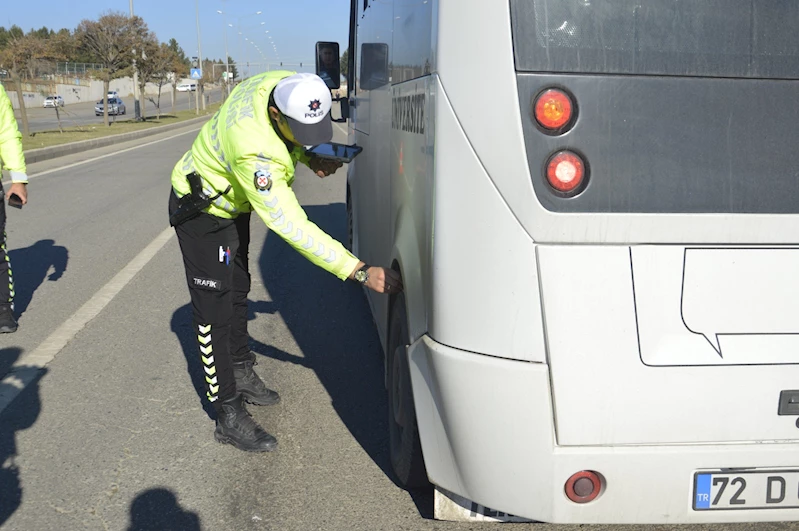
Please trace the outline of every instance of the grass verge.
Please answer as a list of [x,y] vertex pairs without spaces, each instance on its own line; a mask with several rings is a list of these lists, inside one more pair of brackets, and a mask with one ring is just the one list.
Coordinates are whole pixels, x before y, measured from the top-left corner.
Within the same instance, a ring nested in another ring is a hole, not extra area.
[[[111,125],[107,127],[102,124],[95,124],[69,127],[65,127],[62,133],[57,130],[36,132],[31,136],[22,138],[23,151],[59,145],[74,142],[99,138],[114,135],[133,132],[181,122],[199,117],[194,110],[185,110],[172,113],[162,114],[159,120],[154,116],[148,116],[146,121],[140,122],[129,120],[111,122]],[[218,110],[221,103],[209,104],[205,111],[200,111],[200,116],[209,116]],[[113,116],[108,118],[113,121]]]

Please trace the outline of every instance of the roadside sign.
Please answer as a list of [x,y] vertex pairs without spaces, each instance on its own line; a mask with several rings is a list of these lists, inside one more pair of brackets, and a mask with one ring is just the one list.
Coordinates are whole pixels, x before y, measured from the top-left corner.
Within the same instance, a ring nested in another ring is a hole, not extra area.
[[192,67],[190,76],[192,80],[193,79],[198,80],[202,78],[202,73],[200,68],[193,68]]

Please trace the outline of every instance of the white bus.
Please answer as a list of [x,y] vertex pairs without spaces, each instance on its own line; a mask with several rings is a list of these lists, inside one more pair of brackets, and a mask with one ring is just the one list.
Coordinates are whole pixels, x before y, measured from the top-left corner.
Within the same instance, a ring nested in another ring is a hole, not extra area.
[[468,511],[484,507],[532,520],[561,523],[696,523],[799,520],[799,100],[799,3],[741,0],[352,0],[348,96],[350,141],[365,148],[349,167],[347,201],[353,251],[369,264],[392,264],[402,275],[406,292],[393,298],[367,293],[385,352],[391,460],[398,480],[407,487],[435,484],[438,516],[446,518],[446,503],[454,501]]

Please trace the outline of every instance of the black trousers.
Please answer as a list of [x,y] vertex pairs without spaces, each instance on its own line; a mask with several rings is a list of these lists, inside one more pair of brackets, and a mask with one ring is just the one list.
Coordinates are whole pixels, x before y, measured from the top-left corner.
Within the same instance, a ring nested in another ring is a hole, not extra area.
[[[253,360],[254,356],[250,351],[247,327],[247,299],[251,284],[251,279],[248,269],[248,251],[250,239],[250,213],[241,214],[235,219],[225,219],[204,213],[175,227],[183,258],[193,311],[193,323],[207,386],[207,398],[218,410],[220,403],[235,396],[236,388],[232,368],[233,363]],[[177,207],[178,197],[170,192],[169,209],[170,216]]]
[[14,289],[13,275],[9,258],[7,251],[7,238],[5,230],[6,222],[6,216],[4,196],[4,191],[1,183],[0,186],[0,307],[9,307],[13,309]]

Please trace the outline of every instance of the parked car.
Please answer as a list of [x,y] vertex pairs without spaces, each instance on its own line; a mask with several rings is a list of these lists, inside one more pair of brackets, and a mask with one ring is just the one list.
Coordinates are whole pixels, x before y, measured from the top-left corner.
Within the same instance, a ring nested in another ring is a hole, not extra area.
[[[111,115],[122,115],[126,114],[126,106],[120,98],[108,98],[109,105],[108,114]],[[96,103],[95,108],[95,112],[96,116],[102,115],[104,110],[104,100],[101,99]]]
[[177,91],[181,92],[196,91],[197,89],[197,84],[195,83],[183,83],[177,86]]
[[64,101],[62,97],[58,95],[52,96],[47,96],[43,103],[43,107],[46,108],[51,107],[55,108],[56,106],[63,107],[64,105]]

